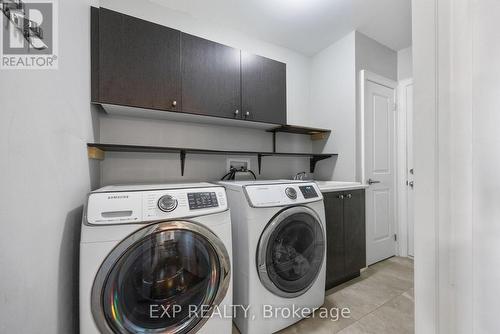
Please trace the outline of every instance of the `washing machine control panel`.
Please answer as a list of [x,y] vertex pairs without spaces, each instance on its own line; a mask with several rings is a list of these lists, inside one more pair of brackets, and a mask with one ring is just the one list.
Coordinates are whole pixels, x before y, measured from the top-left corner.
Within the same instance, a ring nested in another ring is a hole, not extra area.
[[318,196],[318,194],[314,186],[310,185],[305,185],[307,186],[299,186],[299,188],[302,193],[305,199],[317,198]]
[[292,205],[303,204],[323,200],[321,192],[315,183],[301,182],[302,183],[265,184],[247,185],[244,189],[249,202],[252,207],[271,207]]
[[216,192],[193,192],[187,194],[189,203],[190,210],[198,210],[202,209],[218,207],[219,206]]
[[89,197],[87,211],[87,221],[91,224],[118,224],[147,222],[168,219],[179,219],[211,214],[226,211],[228,208],[225,190],[223,187],[213,186],[213,187],[181,189],[174,189],[122,192],[114,192],[92,193]]

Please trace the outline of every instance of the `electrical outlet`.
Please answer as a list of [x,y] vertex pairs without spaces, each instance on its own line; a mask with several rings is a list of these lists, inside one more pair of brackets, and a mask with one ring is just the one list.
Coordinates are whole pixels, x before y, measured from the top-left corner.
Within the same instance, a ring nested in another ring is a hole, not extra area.
[[250,169],[250,159],[228,158],[230,159],[227,159],[227,171],[229,172],[231,168],[235,168],[238,170],[239,170],[243,167],[245,169]]

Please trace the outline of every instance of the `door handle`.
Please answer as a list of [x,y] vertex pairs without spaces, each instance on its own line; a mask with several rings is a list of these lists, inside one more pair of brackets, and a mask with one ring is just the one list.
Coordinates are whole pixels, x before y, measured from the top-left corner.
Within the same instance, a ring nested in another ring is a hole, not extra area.
[[410,181],[408,184],[413,190],[414,187],[414,181]]
[[380,181],[372,180],[371,178],[366,182],[370,185],[380,183],[382,182]]

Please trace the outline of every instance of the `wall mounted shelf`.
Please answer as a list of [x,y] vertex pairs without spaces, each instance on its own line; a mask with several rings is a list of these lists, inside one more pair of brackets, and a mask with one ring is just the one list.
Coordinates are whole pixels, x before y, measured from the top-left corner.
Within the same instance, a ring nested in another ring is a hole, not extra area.
[[276,134],[281,132],[283,133],[287,133],[305,135],[310,135],[311,139],[315,141],[318,140],[322,140],[327,139],[331,132],[331,130],[325,129],[305,127],[289,125],[283,125],[281,126],[266,130],[267,132],[271,132],[273,135],[273,151],[276,152]]
[[325,139],[331,132],[331,130],[318,128],[305,127],[290,125],[283,125],[278,127],[267,130],[269,132],[275,133],[282,132],[295,134],[310,135],[312,140],[318,140]]
[[170,153],[179,154],[181,166],[181,175],[184,175],[185,162],[187,154],[218,155],[244,155],[257,156],[258,160],[259,175],[261,172],[262,157],[269,156],[294,157],[304,157],[310,159],[310,172],[313,173],[317,162],[336,156],[338,154],[325,154],[303,153],[268,152],[248,151],[215,150],[190,148],[172,147],[149,146],[127,145],[109,144],[97,143],[87,143],[89,158],[93,159],[102,160],[105,158],[105,152],[131,152],[154,153]]

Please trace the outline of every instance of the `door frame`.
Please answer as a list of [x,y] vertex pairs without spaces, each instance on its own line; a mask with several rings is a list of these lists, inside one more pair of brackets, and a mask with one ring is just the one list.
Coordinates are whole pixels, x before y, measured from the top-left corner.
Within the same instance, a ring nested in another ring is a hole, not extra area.
[[[394,106],[397,107],[398,96],[397,91],[398,83],[395,81],[367,70],[361,70],[359,73],[359,111],[358,115],[359,123],[359,134],[358,136],[360,152],[359,156],[360,158],[361,183],[366,185],[367,179],[366,180],[365,155],[366,151],[365,144],[365,102],[366,86],[367,82],[373,82],[384,86],[394,90]],[[395,242],[395,254],[399,255],[399,230],[397,205],[398,201],[397,180],[397,163],[398,159],[397,154],[397,112],[395,112],[393,124],[393,130],[394,136],[393,141],[393,169],[394,173],[393,180],[394,187],[393,192],[393,198],[392,202],[394,221],[394,233],[398,236]],[[368,237],[368,232],[365,233]]]
[[[415,334],[462,333],[473,333],[474,301],[471,291],[473,279],[471,229],[469,217],[461,211],[461,217],[452,214],[451,204],[458,203],[467,211],[465,203],[470,204],[471,191],[465,192],[459,190],[470,186],[468,176],[465,172],[465,166],[471,166],[471,154],[463,154],[470,143],[471,134],[464,129],[471,119],[472,74],[470,57],[472,53],[472,7],[469,0],[421,0],[412,2],[412,26],[414,97],[414,211],[414,238]],[[451,199],[452,180],[462,180],[453,183],[455,199]],[[456,146],[450,140],[452,135]],[[459,147],[460,151],[451,152]],[[452,217],[457,219],[451,224]],[[450,168],[459,166],[464,168]]]
[[397,94],[398,98],[397,106],[397,137],[396,141],[398,146],[397,151],[397,191],[398,203],[397,207],[398,217],[398,244],[399,256],[407,257],[409,253],[408,251],[409,241],[408,206],[408,195],[409,189],[406,183],[408,179],[408,167],[407,163],[408,141],[407,135],[408,123],[408,111],[405,105],[406,103],[406,98],[404,94],[404,88],[413,85],[413,78],[408,78],[398,82]]

